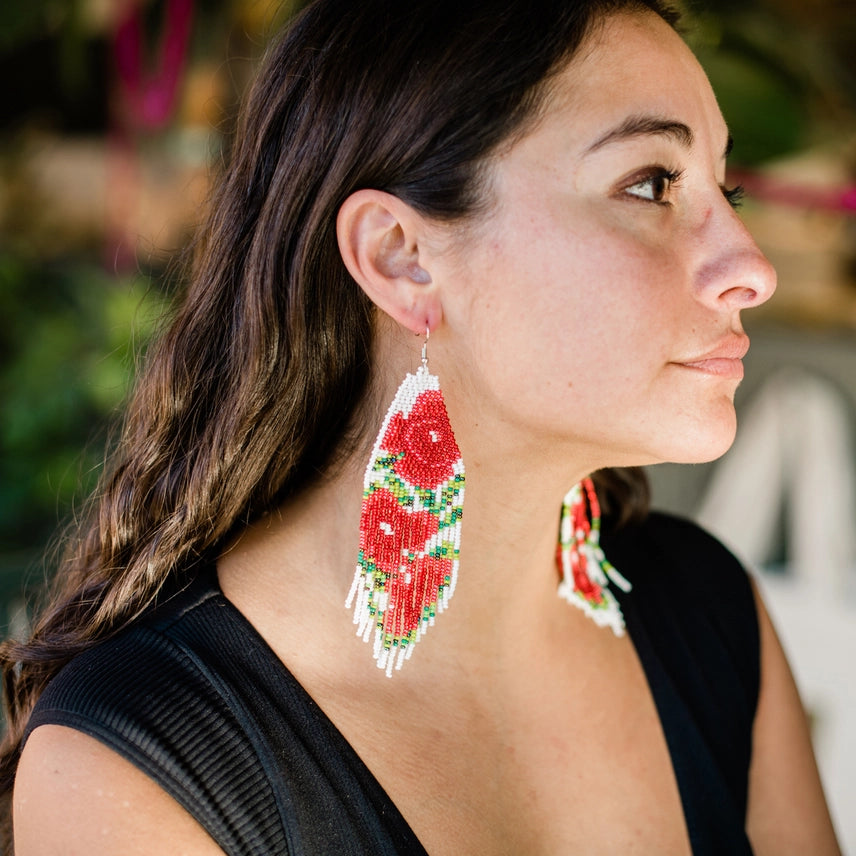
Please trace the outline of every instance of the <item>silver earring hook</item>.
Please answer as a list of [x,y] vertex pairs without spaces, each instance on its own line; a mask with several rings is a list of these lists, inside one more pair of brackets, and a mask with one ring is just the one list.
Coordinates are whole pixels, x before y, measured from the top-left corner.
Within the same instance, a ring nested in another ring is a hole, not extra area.
[[426,326],[426,331],[425,340],[422,347],[421,360],[423,368],[427,370],[428,366],[427,354],[428,342],[430,335],[430,327]]

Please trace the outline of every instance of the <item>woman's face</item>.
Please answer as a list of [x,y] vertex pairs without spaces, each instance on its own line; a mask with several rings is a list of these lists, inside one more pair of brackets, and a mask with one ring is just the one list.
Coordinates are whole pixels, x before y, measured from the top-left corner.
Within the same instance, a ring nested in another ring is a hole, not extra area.
[[606,20],[566,70],[555,79],[544,115],[527,135],[495,160],[490,179],[492,207],[481,222],[426,260],[434,281],[442,284],[444,323],[458,345],[450,354],[432,337],[432,366],[481,424],[553,448],[558,440],[590,457],[589,466],[642,464],[657,461],[703,461],[720,455],[732,442],[735,426],[732,398],[743,372],[740,360],[748,343],[741,325],[740,310],[762,303],[774,291],[775,275],[727,200],[724,185],[728,132],[705,74],[677,34],[655,14],[620,14]]

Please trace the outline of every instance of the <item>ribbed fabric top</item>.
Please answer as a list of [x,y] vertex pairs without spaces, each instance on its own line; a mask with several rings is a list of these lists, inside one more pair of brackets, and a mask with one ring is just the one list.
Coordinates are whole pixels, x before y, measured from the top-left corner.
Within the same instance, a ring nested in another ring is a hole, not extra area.
[[[48,686],[31,717],[27,732],[44,723],[67,725],[96,737],[141,768],[195,816],[229,856],[284,854],[291,856],[425,856],[425,851],[391,800],[347,742],[243,616],[222,596],[212,567],[201,574],[190,587],[129,628],[73,660]],[[609,559],[633,582],[633,592],[620,596],[627,626],[652,690],[672,758],[695,856],[752,854],[744,832],[751,733],[759,682],[758,628],[751,590],[744,570],[721,545],[691,524],[655,513],[644,524],[602,539]]]

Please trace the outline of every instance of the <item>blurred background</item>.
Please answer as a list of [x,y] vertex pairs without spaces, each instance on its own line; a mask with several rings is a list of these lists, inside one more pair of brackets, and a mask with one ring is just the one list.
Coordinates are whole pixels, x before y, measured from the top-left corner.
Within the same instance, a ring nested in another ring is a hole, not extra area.
[[[96,481],[112,425],[146,344],[181,283],[174,262],[193,231],[208,190],[210,168],[228,153],[238,101],[269,38],[302,3],[247,0],[2,0],[0,21],[0,257],[0,629],[17,635],[26,625],[26,597],[52,569],[45,546]],[[735,140],[729,183],[746,187],[743,218],[780,273],[776,298],[745,318],[753,342],[738,399],[740,430],[732,452],[711,466],[650,468],[656,506],[696,517],[720,535],[756,572],[797,674],[812,720],[823,776],[845,851],[856,853],[856,534],[856,17],[851,0],[708,0],[687,7],[688,39],[712,79]]]

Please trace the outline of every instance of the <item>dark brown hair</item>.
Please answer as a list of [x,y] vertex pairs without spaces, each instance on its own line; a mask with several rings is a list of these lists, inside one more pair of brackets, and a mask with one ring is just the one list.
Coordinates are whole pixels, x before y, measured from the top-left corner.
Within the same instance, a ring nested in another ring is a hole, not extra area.
[[[42,612],[27,643],[7,642],[2,650],[8,728],[0,760],[0,790],[10,792],[26,719],[49,679],[73,656],[123,626],[149,606],[166,583],[184,576],[215,556],[233,532],[276,506],[330,464],[367,389],[373,308],[345,270],[335,241],[335,216],[345,197],[364,186],[387,190],[430,217],[447,220],[471,218],[486,204],[482,168],[496,148],[524,131],[537,113],[552,74],[563,67],[597,21],[614,11],[650,9],[674,24],[674,15],[657,0],[410,0],[317,0],[301,14],[267,56],[242,112],[228,169],[217,182],[207,222],[198,239],[188,291],[165,335],[152,348],[128,409],[120,441],[86,518],[68,542],[50,605]],[[606,471],[597,477],[608,505],[620,514],[644,505],[644,483],[630,471]]]

